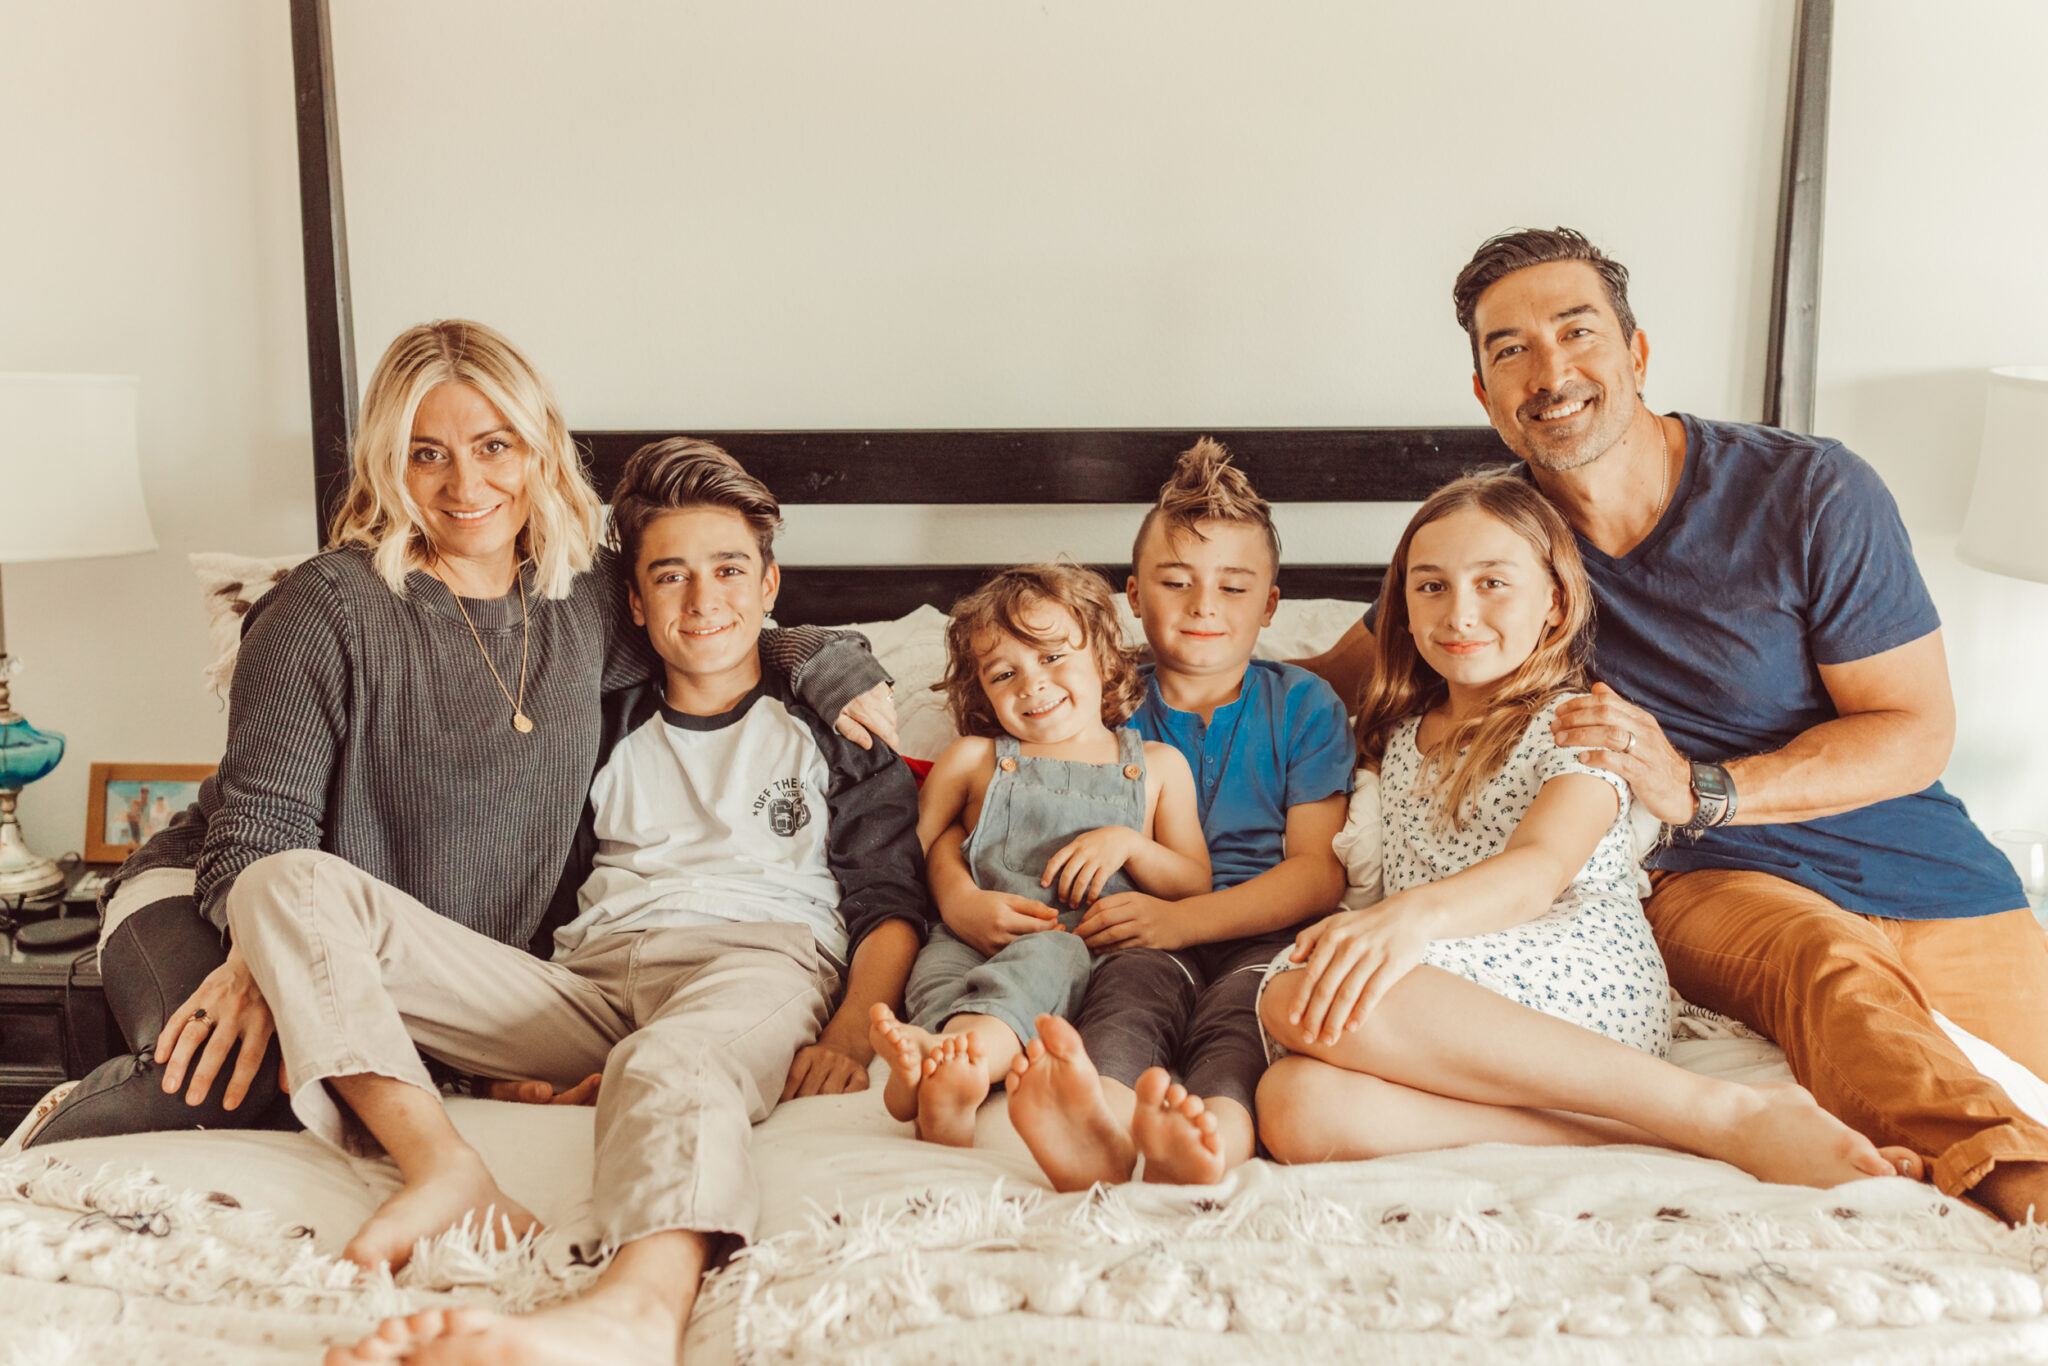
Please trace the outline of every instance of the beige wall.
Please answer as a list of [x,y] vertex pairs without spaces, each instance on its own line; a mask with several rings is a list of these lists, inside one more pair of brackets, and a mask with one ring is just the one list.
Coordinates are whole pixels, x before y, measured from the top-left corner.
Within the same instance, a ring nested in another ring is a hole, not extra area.
[[[1507,6],[1083,2],[964,7],[939,0],[567,7],[535,0],[352,0],[335,8],[362,364],[397,327],[425,315],[483,315],[530,346],[583,426],[1273,425],[1475,421],[1463,341],[1448,319],[1448,279],[1479,236],[1512,223],[1580,224],[1636,269],[1636,306],[1655,343],[1652,400],[1723,416],[1757,412],[1791,0],[1658,8],[1617,0],[1518,25]],[[47,850],[77,845],[90,761],[215,758],[224,720],[196,678],[206,651],[186,551],[309,549],[311,524],[288,40],[280,4],[0,2],[0,168],[14,212],[0,215],[0,369],[123,369],[142,374],[145,471],[161,552],[127,561],[15,568],[7,574],[10,643],[32,666],[17,684],[24,711],[73,740],[65,765],[24,797],[24,823]],[[1947,617],[1966,720],[1951,779],[1989,823],[2048,822],[2048,723],[2022,715],[2020,673],[2040,674],[2048,591],[1963,570],[1942,540],[1959,525],[1977,419],[1970,369],[2047,357],[2023,333],[2048,307],[2041,252],[2023,234],[2048,206],[2025,54],[2044,50],[2041,12],[2013,0],[1958,9],[1930,36],[1907,4],[1850,6],[1840,22],[1821,421],[1867,454],[1899,491]],[[1130,521],[1115,509],[1060,522],[1014,511],[944,519],[914,511],[795,518],[792,562],[893,555],[932,559],[1117,553]],[[1289,509],[1289,550],[1321,560],[1383,553],[1399,517]]]

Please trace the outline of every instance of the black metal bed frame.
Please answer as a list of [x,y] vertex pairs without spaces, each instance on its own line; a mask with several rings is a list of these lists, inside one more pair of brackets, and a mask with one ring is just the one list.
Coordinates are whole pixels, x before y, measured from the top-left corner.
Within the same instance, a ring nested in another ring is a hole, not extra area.
[[[1150,503],[1174,456],[1202,432],[1155,429],[1038,430],[692,432],[722,444],[789,503],[867,504]],[[344,203],[328,0],[291,0],[315,481],[321,540],[344,491],[357,399]],[[1833,0],[1798,0],[1769,330],[1764,422],[1801,431],[1810,429],[1814,402]],[[1274,502],[1416,501],[1464,470],[1510,458],[1491,427],[1248,429],[1215,431]],[[807,567],[786,585],[780,605],[788,622],[870,620],[899,614],[922,601],[945,606],[990,573],[989,566]],[[1372,598],[1381,570],[1372,565],[1301,565],[1283,570],[1282,591],[1289,596]],[[597,488],[608,493],[630,451],[670,432],[577,432]]]

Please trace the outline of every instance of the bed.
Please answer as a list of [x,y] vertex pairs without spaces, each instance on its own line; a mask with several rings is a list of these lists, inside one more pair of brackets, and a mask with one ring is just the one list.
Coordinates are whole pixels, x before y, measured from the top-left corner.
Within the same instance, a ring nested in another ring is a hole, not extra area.
[[[1972,1362],[2048,1358],[2048,1229],[2007,1230],[1969,1206],[1895,1177],[1822,1192],[1765,1186],[1720,1163],[1641,1148],[1557,1151],[1495,1146],[1301,1169],[1254,1161],[1215,1189],[1128,1187],[1070,1196],[1050,1192],[1010,1128],[1000,1098],[984,1108],[974,1151],[934,1150],[882,1111],[879,1074],[868,1092],[783,1105],[754,1136],[765,1196],[760,1239],[710,1276],[685,1346],[691,1362],[1359,1361]],[[340,1157],[303,1134],[178,1133],[0,1150],[0,1362],[303,1362],[397,1310],[449,1302],[526,1307],[569,1295],[595,1275],[589,1212],[590,1113],[452,1099],[451,1110],[512,1194],[542,1216],[547,1231],[520,1248],[486,1251],[460,1230],[427,1247],[397,1279],[359,1276],[334,1254],[396,1180],[388,1163]],[[1195,432],[711,433],[793,503],[1143,502]],[[943,606],[989,571],[979,566],[790,566],[778,612],[783,623],[859,623],[897,680],[906,753],[930,758],[950,735],[936,694]],[[1219,432],[1275,501],[1414,501],[1448,475],[1501,454],[1487,429],[1424,431]],[[1293,658],[1333,640],[1378,586],[1377,566],[1290,566],[1261,654]],[[1788,1077],[1776,1047],[1723,1020],[1685,1012],[1673,1056],[1683,1066],[1744,1081]],[[221,640],[232,646],[239,604],[263,592],[282,562],[195,556]],[[601,487],[647,433],[583,433]],[[2048,1116],[2048,1093],[2018,1072],[2013,1091]]]

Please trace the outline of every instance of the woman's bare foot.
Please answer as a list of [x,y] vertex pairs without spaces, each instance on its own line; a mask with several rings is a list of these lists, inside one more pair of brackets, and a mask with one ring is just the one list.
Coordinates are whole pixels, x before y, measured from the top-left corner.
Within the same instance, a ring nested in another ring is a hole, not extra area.
[[584,1298],[527,1315],[511,1316],[476,1308],[428,1311],[408,1317],[386,1320],[374,1333],[351,1348],[333,1348],[325,1356],[325,1366],[363,1366],[401,1361],[426,1366],[499,1366],[503,1363],[562,1363],[566,1366],[639,1366],[669,1366],[677,1360],[680,1327],[673,1315],[649,1311],[635,1312],[618,1298],[595,1291]]
[[887,1063],[891,1072],[882,1093],[885,1107],[892,1118],[904,1122],[916,1120],[919,1109],[919,1090],[925,1074],[924,1064],[929,1050],[939,1042],[939,1037],[898,1020],[888,1005],[878,1002],[871,1008],[870,1045]]
[[942,1035],[924,1057],[922,1081],[918,1082],[916,1124],[919,1137],[925,1141],[960,1147],[973,1146],[976,1113],[991,1088],[980,1040],[972,1031]]
[[1922,1158],[1910,1149],[1898,1146],[1880,1146],[1878,1151],[1892,1167],[1892,1173],[1917,1182],[1927,1181],[1929,1176]]
[[1730,1104],[1712,1125],[1701,1150],[1768,1182],[1825,1188],[1857,1180],[1900,1174],[1899,1168],[1867,1139],[1821,1108],[1805,1088],[1789,1082],[1747,1086],[1729,1095]]
[[1118,1183],[1129,1180],[1135,1164],[1136,1149],[1103,1096],[1099,1076],[1072,1025],[1057,1017],[1043,1014],[1035,1020],[1039,1035],[1014,1062],[1004,1084],[1010,1095],[1009,1113],[1013,1126],[1057,1192],[1085,1191],[1097,1183]]
[[416,1241],[440,1234],[473,1215],[478,1223],[492,1231],[499,1246],[539,1228],[539,1220],[501,1190],[475,1150],[464,1148],[449,1154],[406,1183],[377,1209],[347,1245],[342,1256],[368,1269],[387,1263],[394,1271],[409,1261]]
[[1223,1141],[1217,1130],[1217,1119],[1197,1096],[1191,1095],[1162,1068],[1154,1067],[1140,1075],[1135,1088],[1136,1104],[1132,1124],[1132,1139],[1146,1160],[1144,1179],[1148,1183],[1202,1185],[1218,1183],[1227,1170]]

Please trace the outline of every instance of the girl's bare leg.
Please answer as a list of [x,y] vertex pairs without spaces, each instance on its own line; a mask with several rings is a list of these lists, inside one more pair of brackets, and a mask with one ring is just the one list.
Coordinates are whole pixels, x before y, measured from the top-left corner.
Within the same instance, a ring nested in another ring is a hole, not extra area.
[[1392,1155],[1493,1142],[1540,1146],[1592,1146],[1604,1144],[1671,1145],[1644,1131],[1615,1120],[1459,1100],[1344,1069],[1305,1055],[1283,1058],[1269,1069],[1258,1088],[1257,1106],[1267,1147],[1277,1160],[1288,1163],[1364,1160]]
[[[1746,1086],[1689,1073],[1637,1049],[1526,1007],[1450,973],[1423,965],[1403,976],[1359,1026],[1331,1043],[1307,1037],[1291,1015],[1304,997],[1305,972],[1284,972],[1266,988],[1259,1008],[1269,1034],[1291,1051],[1414,1089],[1491,1106],[1548,1111],[1619,1121],[1667,1145],[1730,1162],[1764,1181],[1824,1187],[1897,1171],[1875,1146],[1821,1109],[1804,1089],[1793,1085]],[[1268,1119],[1282,1145],[1293,1142]]]

